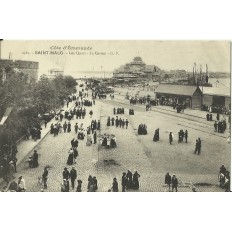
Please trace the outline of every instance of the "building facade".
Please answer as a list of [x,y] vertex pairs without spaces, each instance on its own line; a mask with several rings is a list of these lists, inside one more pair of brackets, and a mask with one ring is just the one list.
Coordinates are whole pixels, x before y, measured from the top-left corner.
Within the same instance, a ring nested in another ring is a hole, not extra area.
[[154,65],[146,65],[143,61],[141,57],[134,57],[133,61],[124,65],[120,66],[119,68],[114,70],[113,77],[117,79],[124,78],[137,78],[139,77],[152,79],[155,78],[159,78],[161,69]]
[[46,76],[51,77],[63,76],[64,72],[58,69],[51,69],[49,70],[48,71],[48,75]]
[[28,82],[34,82],[34,83],[38,81],[38,76],[39,62],[29,61],[19,60],[1,59],[0,60],[0,65],[1,75],[0,80],[1,78],[3,82],[7,77],[7,76],[6,72],[7,68],[12,68],[17,72],[21,72],[28,76]]
[[202,101],[202,93],[199,87],[197,86],[176,85],[170,84],[161,84],[155,89],[156,98],[161,100],[159,101],[170,106],[172,103],[183,104],[188,108],[195,109],[201,109]]
[[230,90],[229,88],[225,88],[209,87],[203,87],[203,105],[208,106],[219,106],[223,107],[230,108],[231,101]]

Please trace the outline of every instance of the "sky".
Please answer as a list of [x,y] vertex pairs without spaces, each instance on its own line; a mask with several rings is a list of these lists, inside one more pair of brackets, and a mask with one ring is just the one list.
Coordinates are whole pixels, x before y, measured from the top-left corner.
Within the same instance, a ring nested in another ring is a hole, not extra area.
[[[73,40],[61,41],[56,40],[46,41],[25,41],[3,40],[1,47],[1,59],[9,59],[10,52],[13,60],[19,59],[39,62],[39,74],[47,74],[49,69],[56,68],[63,70],[65,74],[81,71],[107,71],[111,72],[115,69],[126,63],[131,62],[135,56],[140,56],[146,64],[155,65],[164,70],[185,69],[183,70],[192,71],[194,62],[199,66],[201,64],[204,72],[207,63],[209,71],[216,72],[230,72],[230,42],[226,41],[169,41],[133,40],[129,41],[121,40],[115,41],[111,40],[107,41],[102,40],[90,41],[92,40],[78,41]],[[88,54],[76,54],[83,51],[74,48],[90,47],[92,54],[87,50]],[[49,54],[51,52],[57,52],[58,54]],[[48,54],[40,54],[42,51]],[[74,52],[74,54],[69,54],[69,52]]]

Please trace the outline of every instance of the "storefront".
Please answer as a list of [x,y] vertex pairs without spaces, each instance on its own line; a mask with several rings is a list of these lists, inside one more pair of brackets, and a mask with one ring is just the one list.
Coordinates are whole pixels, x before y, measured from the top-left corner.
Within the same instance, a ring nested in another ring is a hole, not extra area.
[[174,102],[177,104],[185,105],[187,107],[185,108],[197,109],[201,109],[202,97],[202,93],[199,87],[195,86],[180,85],[164,84],[160,84],[155,91],[157,100],[158,99],[160,99],[160,101],[165,103],[165,105],[169,105],[171,106]]
[[207,87],[203,87],[203,105],[208,106],[213,106],[217,107],[218,106],[223,107],[230,108],[231,101],[230,90],[229,88],[225,88]]

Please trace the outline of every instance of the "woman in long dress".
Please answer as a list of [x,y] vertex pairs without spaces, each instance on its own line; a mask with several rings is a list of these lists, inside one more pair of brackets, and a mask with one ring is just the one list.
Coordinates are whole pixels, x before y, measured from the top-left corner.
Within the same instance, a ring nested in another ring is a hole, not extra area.
[[73,165],[74,161],[74,153],[72,149],[70,149],[68,158],[67,163],[67,165]]

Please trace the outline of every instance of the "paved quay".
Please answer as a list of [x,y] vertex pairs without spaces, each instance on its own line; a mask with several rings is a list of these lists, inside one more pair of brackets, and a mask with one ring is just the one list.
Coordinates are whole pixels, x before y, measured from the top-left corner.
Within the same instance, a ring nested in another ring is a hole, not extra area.
[[[218,187],[217,175],[219,166],[223,163],[228,164],[229,160],[228,153],[230,149],[225,139],[208,133],[200,131],[200,134],[204,141],[201,156],[193,155],[194,144],[195,138],[199,136],[199,124],[194,125],[194,128],[189,130],[190,139],[188,144],[180,144],[174,143],[173,147],[168,144],[168,136],[167,132],[171,129],[176,133],[184,125],[188,125],[189,121],[188,118],[179,118],[173,111],[173,115],[164,115],[164,113],[153,111],[146,112],[143,105],[136,108],[134,116],[128,114],[128,110],[133,106],[122,104],[125,108],[126,114],[117,116],[129,120],[129,125],[128,129],[117,128],[112,126],[106,126],[106,121],[108,116],[113,117],[113,107],[120,107],[121,103],[116,100],[97,100],[95,105],[91,107],[86,107],[87,113],[85,119],[71,119],[72,129],[71,133],[61,133],[56,137],[50,134],[50,124],[57,121],[54,120],[47,124],[47,128],[42,130],[42,138],[36,142],[31,140],[25,141],[18,145],[18,171],[15,176],[23,175],[26,181],[27,191],[32,192],[36,192],[41,191],[42,187],[38,182],[38,178],[42,175],[44,166],[49,166],[48,185],[47,192],[59,192],[61,187],[63,168],[67,166],[70,170],[74,165],[78,174],[78,179],[83,180],[82,191],[87,192],[87,180],[89,175],[96,176],[98,181],[98,192],[106,192],[111,187],[113,178],[116,177],[121,191],[121,177],[123,172],[129,169],[133,172],[137,170],[141,176],[140,179],[140,192],[164,192],[169,191],[164,184],[164,176],[168,170],[171,174],[175,173],[180,183],[179,192],[192,192],[192,184],[196,185],[197,192],[216,192],[225,190]],[[108,149],[98,145],[86,146],[86,139],[79,142],[77,163],[71,166],[66,165],[71,138],[76,137],[73,126],[76,122],[84,124],[84,128],[90,125],[92,119],[101,120],[102,129],[101,133],[115,134],[117,141],[117,147]],[[32,154],[35,147],[39,154],[39,168],[28,168],[28,156]],[[139,136],[137,133],[137,127],[141,122],[145,122],[148,127],[148,136]],[[160,140],[157,144],[152,141],[154,131],[157,127],[161,127],[160,136]],[[91,108],[94,113],[92,118],[88,115]],[[219,138],[221,146],[214,145]],[[0,188],[6,184],[2,182]],[[73,107],[72,103],[69,108]]]

